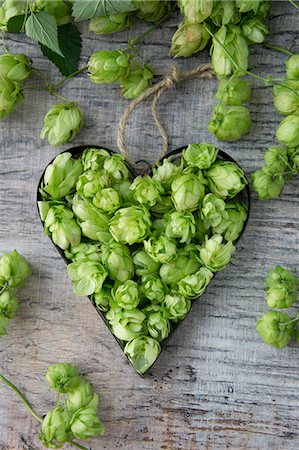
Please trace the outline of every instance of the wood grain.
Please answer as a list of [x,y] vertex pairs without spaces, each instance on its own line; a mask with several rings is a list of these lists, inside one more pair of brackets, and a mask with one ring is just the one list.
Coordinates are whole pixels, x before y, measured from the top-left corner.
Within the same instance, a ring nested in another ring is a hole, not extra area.
[[[146,378],[142,379],[135,374],[94,309],[87,299],[76,297],[66,274],[65,265],[44,233],[37,214],[35,201],[37,184],[44,167],[61,149],[54,149],[39,139],[43,116],[56,100],[45,92],[28,90],[25,101],[15,113],[0,123],[0,209],[1,213],[0,252],[15,248],[28,258],[33,270],[32,278],[20,292],[21,307],[8,335],[0,343],[0,370],[23,390],[41,416],[52,406],[52,396],[43,377],[48,365],[60,361],[69,361],[75,363],[101,396],[101,416],[107,430],[104,437],[90,441],[91,449],[163,450],[233,449],[294,450],[299,449],[299,434],[298,345],[292,344],[281,352],[263,344],[255,331],[255,321],[266,309],[263,280],[268,269],[278,263],[296,271],[298,264],[298,181],[294,180],[287,185],[281,199],[260,203],[254,195],[249,224],[246,233],[239,243],[233,264],[218,275],[201,299],[170,341],[166,349]],[[160,111],[171,135],[171,148],[177,148],[187,143],[203,141],[216,142],[206,129],[214,105],[215,81],[194,80],[166,93],[161,100]],[[121,97],[117,86],[103,86],[90,83],[85,74],[66,83],[60,93],[81,104],[86,117],[86,124],[74,144],[92,143],[115,149],[116,124],[128,103]],[[248,173],[262,165],[263,151],[274,142],[274,132],[281,118],[275,111],[271,99],[271,89],[254,82],[253,97],[250,107],[253,120],[252,130],[244,139],[233,144],[220,143],[221,148],[232,155]],[[39,450],[38,425],[29,415],[16,396],[0,384],[0,450]],[[151,124],[148,106],[141,105],[128,123],[127,134],[132,160],[142,157],[154,161],[161,150],[159,136]],[[298,12],[286,1],[273,3],[270,20],[271,40],[299,52]],[[177,18],[172,18],[146,39],[146,45],[138,46],[145,60],[151,61],[159,80],[173,62],[168,56],[170,39],[177,25]],[[284,56],[258,47],[251,47],[251,69],[261,75],[284,76]],[[37,46],[23,36],[11,35],[6,43],[11,52],[25,52],[32,58],[36,67],[44,69],[51,80],[59,80],[57,70],[43,58]],[[128,39],[128,32],[102,37],[90,34],[83,23],[83,41],[82,66],[95,49],[120,48]],[[198,56],[176,62],[181,69],[187,70],[210,59],[204,51]],[[134,30],[137,36],[146,29],[146,25],[138,22]],[[39,74],[35,73],[31,84],[40,84]]]

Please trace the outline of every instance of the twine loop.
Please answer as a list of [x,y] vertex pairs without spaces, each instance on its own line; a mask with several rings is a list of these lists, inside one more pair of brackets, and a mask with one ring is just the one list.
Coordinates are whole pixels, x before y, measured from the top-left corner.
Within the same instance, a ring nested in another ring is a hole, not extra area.
[[163,92],[174,87],[182,81],[198,78],[213,79],[214,75],[210,64],[202,64],[195,68],[187,72],[180,71],[178,67],[174,65],[160,82],[145,90],[138,98],[131,102],[122,115],[118,125],[117,138],[117,146],[120,152],[129,160],[128,149],[125,142],[125,128],[130,115],[138,105],[153,95],[153,98],[151,106],[151,110],[154,122],[161,136],[163,144],[163,151],[159,158],[163,157],[168,151],[169,139],[167,131],[160,118],[157,108],[158,102]]

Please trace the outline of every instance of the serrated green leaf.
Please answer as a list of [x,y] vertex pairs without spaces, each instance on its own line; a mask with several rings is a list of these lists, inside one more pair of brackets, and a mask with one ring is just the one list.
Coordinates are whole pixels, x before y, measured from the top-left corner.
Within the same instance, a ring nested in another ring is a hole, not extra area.
[[81,21],[89,19],[93,17],[107,16],[111,14],[134,11],[136,9],[133,3],[133,0],[73,0],[73,5],[72,10],[75,21]]
[[62,57],[58,55],[50,49],[42,44],[40,45],[43,55],[56,65],[62,75],[67,76],[71,74],[77,70],[79,62],[81,50],[82,45],[81,34],[77,27],[73,24],[70,23],[65,25],[58,27],[58,40],[59,46],[64,56]]
[[20,32],[22,28],[24,23],[25,15],[19,15],[10,18],[7,24],[7,31],[10,33],[18,33]]
[[44,12],[40,12],[36,13],[31,13],[26,22],[25,28],[26,34],[29,38],[33,39],[46,46],[54,52],[63,57],[63,55],[59,47],[58,40],[58,29],[56,21],[54,17],[48,13]]

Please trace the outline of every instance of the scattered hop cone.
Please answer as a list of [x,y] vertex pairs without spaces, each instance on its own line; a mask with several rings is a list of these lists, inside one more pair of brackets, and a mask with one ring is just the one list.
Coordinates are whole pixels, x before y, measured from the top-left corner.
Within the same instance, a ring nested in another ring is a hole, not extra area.
[[120,81],[121,91],[122,89],[122,95],[127,99],[133,99],[138,98],[143,91],[152,86],[153,71],[148,65],[144,65],[144,68],[140,65],[136,65],[132,67],[131,66],[128,74],[125,78]]
[[224,46],[240,69],[237,71],[241,76],[247,71],[248,65],[248,44],[242,34],[240,27],[233,25],[226,26],[222,26],[215,34],[212,40],[212,44],[210,52],[212,59],[212,65],[215,72],[218,77],[230,76],[237,69],[225,51]]
[[200,203],[204,196],[205,192],[205,187],[199,173],[195,175],[196,174],[190,173],[192,174],[183,174],[175,178],[171,185],[171,190],[172,192],[171,197],[175,207],[179,211],[193,211],[197,209]]
[[65,251],[65,254],[66,258],[71,260],[75,262],[80,261],[90,260],[95,261],[101,261],[101,255],[99,249],[99,244],[84,243],[80,243],[80,244],[75,246],[71,246],[68,250]]
[[206,267],[213,272],[216,272],[221,270],[228,265],[231,260],[233,254],[235,250],[234,244],[230,241],[223,245],[223,236],[215,234],[210,239],[206,239],[206,241],[203,245],[200,250],[200,258],[204,265]]
[[69,417],[67,411],[63,407],[59,406],[47,414],[42,423],[41,429],[39,437],[44,446],[48,448],[60,448],[66,442],[72,438],[72,434],[69,429]]
[[68,391],[67,404],[67,408],[69,415],[75,414],[78,410],[88,408],[95,413],[97,412],[99,401],[98,395],[94,393],[91,384],[83,381],[79,379],[79,382],[72,389]]
[[111,286],[107,284],[108,285],[104,284],[101,291],[93,295],[93,299],[96,306],[99,310],[103,312],[107,312],[109,309],[109,305],[112,299],[111,290]]
[[129,73],[129,67],[130,57],[120,51],[109,51],[101,50],[93,53],[88,63],[88,69],[90,73],[90,78],[92,82],[97,83],[116,83],[120,81],[126,77]]
[[208,169],[215,161],[218,153],[218,149],[214,146],[210,144],[206,143],[200,144],[189,144],[187,148],[183,152],[183,158],[186,162],[188,166],[195,167],[202,169]]
[[31,275],[31,270],[29,265],[25,258],[21,255],[15,250],[5,254],[1,257],[0,262],[0,288],[8,284],[8,287],[13,289],[21,287],[29,276]]
[[131,341],[127,343],[124,349],[124,352],[128,357],[136,371],[141,374],[145,373],[152,365],[154,363],[161,351],[160,345],[156,340],[149,336],[142,335],[137,337]]
[[286,62],[286,71],[287,77],[288,79],[297,80],[299,79],[299,55],[292,55]]
[[236,0],[235,3],[238,10],[242,13],[246,13],[250,11],[253,11],[255,15],[258,11],[261,3],[263,3],[263,1],[261,0]]
[[[179,243],[190,243],[196,232],[196,228],[195,221],[193,214],[189,212],[181,211],[174,211],[169,215],[169,219],[166,226],[165,231],[166,237],[171,238],[180,239]],[[171,260],[167,261],[159,261],[163,263],[166,262],[171,262]]]
[[171,185],[175,178],[181,173],[183,169],[183,165],[181,163],[178,167],[175,163],[171,161],[171,158],[165,158],[162,163],[158,164],[158,167],[154,168],[153,171],[152,179],[161,183],[163,187],[166,192],[170,192],[171,190]]
[[226,204],[225,214],[222,218],[221,222],[217,226],[213,226],[213,233],[222,234],[226,241],[234,241],[238,239],[242,232],[246,221],[248,216],[248,210],[247,206],[243,203],[238,201],[233,201]]
[[44,11],[50,14],[55,17],[57,25],[59,26],[67,24],[71,21],[71,10],[70,5],[66,2],[62,0],[34,0],[33,5],[34,11]]
[[102,244],[101,248],[102,254],[102,261],[111,279],[123,283],[128,280],[133,278],[134,274],[134,267],[132,258],[129,249],[124,245],[118,243],[114,241],[107,244]]
[[204,224],[206,228],[210,228],[211,226],[215,226],[219,225],[225,215],[226,203],[221,199],[215,195],[209,192],[204,198],[202,202],[201,214],[201,218],[204,220]]
[[170,9],[171,5],[169,0],[134,0],[133,3],[137,10],[137,17],[144,20],[148,22],[156,22],[163,18],[167,13]]
[[[193,256],[189,256],[181,255],[178,251],[179,255],[178,258],[174,261],[170,263],[166,263],[162,265],[160,269],[159,274],[163,282],[167,285],[173,285],[178,283],[182,279],[187,276],[197,272],[201,265],[198,260],[200,258]],[[199,250],[198,255],[199,257]]]
[[223,25],[236,24],[240,22],[240,14],[235,7],[235,2],[231,1],[218,1],[214,3],[212,12],[210,17],[212,21],[217,27],[221,27]]
[[7,327],[9,326],[10,320],[9,318],[5,317],[0,315],[0,336],[5,336],[7,333]]
[[190,310],[191,306],[191,302],[190,299],[173,291],[166,295],[163,304],[165,317],[174,322],[178,322],[184,319]]
[[0,77],[9,80],[13,82],[21,82],[26,80],[30,76],[31,72],[31,63],[29,59],[26,55],[22,54],[11,54],[8,53],[0,55]]
[[128,179],[129,175],[129,171],[127,165],[126,165],[124,156],[119,154],[114,154],[110,155],[110,153],[103,161],[103,171],[109,175],[114,181],[119,182]]
[[166,235],[162,234],[156,234],[156,233],[149,238],[149,239],[144,241],[144,248],[151,258],[159,263],[165,263],[173,261],[176,257],[177,248],[175,242],[171,239],[169,239]]
[[167,290],[166,286],[164,284],[158,276],[150,275],[144,275],[141,279],[141,284],[140,289],[146,298],[150,300],[152,304],[157,304],[161,303],[164,297]]
[[75,246],[79,244],[81,240],[81,230],[76,220],[72,211],[68,209],[65,205],[61,204],[51,206],[46,202],[38,202],[41,218],[43,220],[46,233],[51,236],[54,243],[63,250],[67,250],[69,246]]
[[19,102],[23,99],[22,88],[21,83],[14,82],[4,79],[0,79],[0,120],[1,120],[11,113],[15,108]]
[[7,0],[1,2],[0,11],[0,29],[3,31],[7,31],[7,24],[10,18],[20,15],[24,14],[26,5],[23,0]]
[[93,204],[100,210],[109,214],[113,214],[120,206],[121,205],[121,201],[119,197],[119,195],[116,190],[110,187],[100,189],[92,199]]
[[225,79],[221,80],[219,84],[218,89],[215,96],[223,105],[240,106],[249,101],[250,99],[251,86],[250,82],[248,82],[236,76],[229,80]]
[[289,323],[291,319],[287,314],[281,312],[275,311],[269,311],[262,316],[257,322],[256,327],[257,332],[260,334],[265,343],[269,344],[276,348],[280,349],[284,347],[289,344],[292,339],[294,335],[294,331],[295,323]]
[[110,154],[107,150],[103,149],[93,148],[88,148],[83,151],[81,159],[84,171],[90,170],[95,171],[99,171],[104,168],[103,167],[104,162],[109,156],[110,158]]
[[190,0],[179,0],[178,3],[180,9],[182,13],[185,17],[190,23],[194,23],[196,24],[202,22],[210,16],[212,12],[213,8],[213,0],[196,0],[198,1]]
[[130,189],[133,193],[135,200],[139,203],[149,208],[155,205],[160,199],[160,194],[164,193],[164,190],[161,184],[157,181],[152,179],[148,174],[144,176],[137,176],[131,185]]
[[[179,294],[185,297],[190,298],[196,298],[202,295],[209,284],[213,276],[213,272],[203,266],[198,271],[193,274],[187,276],[180,280],[177,285]],[[166,303],[166,297],[165,300]]]
[[293,148],[299,146],[299,115],[292,114],[286,117],[280,124],[276,131],[276,137],[278,141],[288,147]]
[[99,171],[87,170],[80,176],[77,182],[76,187],[76,191],[80,196],[93,199],[96,195],[98,191],[110,185],[111,180],[108,173],[105,173],[103,170]]
[[54,146],[63,145],[68,142],[72,141],[83,126],[84,120],[81,110],[77,107],[75,103],[71,103],[67,104],[56,104],[52,106],[44,118],[44,125],[40,135],[43,140],[47,136],[49,143]]
[[264,158],[267,169],[270,173],[277,174],[283,174],[287,167],[288,162],[288,158],[287,149],[276,146],[273,146],[268,148],[264,155]]
[[87,296],[101,291],[104,282],[108,274],[103,265],[96,261],[79,261],[71,263],[67,267],[67,272],[69,277],[73,283],[75,287],[74,291],[77,295],[82,296]]
[[143,313],[144,313],[146,317],[145,321],[147,330],[149,334],[159,342],[165,339],[169,334],[171,329],[169,320],[165,316],[165,312],[163,307],[159,305],[153,305],[150,305],[143,309]]
[[276,267],[270,270],[265,280],[268,287],[266,290],[267,294],[266,299],[267,303],[270,308],[289,308],[297,300],[299,281],[293,273],[286,269],[280,266],[276,266]]
[[204,49],[208,43],[210,39],[210,35],[203,24],[199,23],[189,23],[185,21],[181,23],[172,38],[171,48],[170,51],[170,55],[175,58],[180,57],[188,57]]
[[121,310],[114,314],[112,310],[108,311],[105,318],[109,321],[113,334],[119,339],[125,341],[130,341],[135,338],[139,335],[144,333],[145,330],[144,323],[146,317],[144,313],[136,308],[135,309],[125,310]]
[[79,385],[80,379],[77,370],[75,366],[69,363],[60,363],[48,366],[48,369],[45,377],[48,382],[50,387],[61,393],[67,393],[71,391]]
[[131,21],[131,14],[126,12],[123,13],[111,14],[107,16],[95,17],[90,20],[89,26],[89,30],[97,34],[110,34],[124,30],[130,27]]
[[145,250],[137,250],[137,251],[133,253],[133,262],[135,267],[135,271],[138,276],[141,277],[145,275],[157,275],[158,272],[160,267],[160,264],[152,259]]
[[72,419],[71,426],[71,430],[74,436],[78,439],[87,439],[96,436],[102,435],[105,430],[103,425],[99,418],[96,415],[92,408],[88,408],[83,409],[79,409],[74,415]]
[[18,308],[18,301],[17,297],[10,292],[8,291],[4,291],[0,296],[0,318],[4,317],[8,319],[12,319],[14,316]]
[[253,184],[254,191],[258,194],[259,200],[266,200],[279,197],[284,187],[285,183],[284,177],[280,174],[275,175],[270,173],[267,169],[267,166],[251,174],[251,177]]
[[117,287],[115,291],[112,291],[113,298],[118,306],[126,310],[130,310],[136,308],[138,305],[140,300],[139,295],[138,286],[136,282],[132,280],[127,280],[122,284]]
[[244,18],[241,23],[242,34],[250,44],[259,44],[264,42],[266,38],[269,33],[269,29],[263,21],[263,20],[257,17],[249,17]]
[[243,171],[238,165],[232,162],[228,161],[217,161],[206,171],[206,176],[208,183],[209,188],[212,193],[221,198],[231,198],[235,196],[244,189],[247,184],[247,180]]
[[150,232],[151,222],[150,214],[148,210],[143,206],[137,206],[133,205],[128,207],[118,209],[112,218],[109,223],[109,230],[113,237],[116,241],[122,244],[126,244],[133,245],[131,244],[142,242],[148,236]]
[[299,167],[299,147],[295,147],[297,148],[289,149],[287,151],[288,155],[289,163],[292,168],[292,170],[295,174],[298,171]]
[[273,89],[273,101],[275,107],[279,113],[285,115],[289,115],[294,113],[299,112],[299,78],[298,81],[292,80],[287,80],[281,85],[275,85]]
[[249,110],[243,106],[225,106],[219,103],[214,110],[213,114],[212,119],[208,124],[208,130],[217,137],[221,141],[233,142],[241,138],[245,134],[249,132],[251,127],[251,118]]

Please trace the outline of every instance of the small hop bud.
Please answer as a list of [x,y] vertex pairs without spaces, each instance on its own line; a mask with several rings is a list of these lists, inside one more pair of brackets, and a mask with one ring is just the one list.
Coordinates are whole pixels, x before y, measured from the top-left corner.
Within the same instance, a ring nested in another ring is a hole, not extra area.
[[45,377],[48,382],[50,387],[61,393],[66,393],[72,391],[80,383],[80,379],[77,370],[75,366],[69,363],[60,363],[48,366],[48,369]]
[[152,179],[161,183],[166,192],[171,192],[171,185],[174,180],[178,175],[182,173],[183,167],[182,162],[179,166],[172,162],[170,158],[165,158],[162,163],[158,164],[158,165],[153,171]]
[[85,296],[90,295],[94,293],[100,292],[103,284],[108,274],[103,265],[96,261],[86,260],[88,261],[80,261],[71,263],[67,267],[67,272],[69,277],[73,282],[75,287],[74,291],[77,295],[81,296]]
[[242,106],[225,106],[220,103],[216,107],[213,112],[212,120],[208,124],[208,130],[217,137],[221,141],[233,142],[241,138],[245,134],[249,132],[251,127],[251,116],[249,111],[246,107]]
[[123,13],[111,14],[107,16],[97,17],[93,17],[90,21],[89,26],[89,30],[97,34],[110,34],[124,30],[130,27],[131,21],[131,14],[126,12]]
[[187,276],[180,280],[177,285],[179,294],[183,295],[184,297],[191,298],[196,298],[202,295],[209,284],[213,276],[212,271],[202,266],[198,271],[193,274]]
[[62,145],[73,140],[82,127],[84,122],[83,115],[80,109],[76,105],[75,103],[70,103],[68,104],[56,104],[52,106],[44,118],[44,125],[41,134],[41,139],[43,139],[47,136],[49,143],[54,146]]
[[122,95],[127,99],[134,99],[139,97],[141,93],[151,86],[153,77],[153,71],[148,65],[144,65],[144,68],[140,65],[135,65],[134,67],[130,66],[129,74],[125,78],[120,81],[121,91],[122,89]]
[[225,214],[222,218],[221,222],[217,226],[213,226],[213,233],[222,234],[226,241],[233,241],[237,240],[243,231],[245,222],[248,216],[248,210],[247,205],[243,203],[238,201],[231,201],[226,204]]
[[104,168],[103,167],[104,162],[107,158],[111,156],[109,152],[107,150],[103,149],[92,148],[88,148],[83,151],[81,159],[84,171],[90,170],[95,171],[99,171]]
[[184,319],[190,310],[191,306],[191,300],[185,296],[179,294],[176,292],[172,291],[166,295],[163,302],[164,310],[165,317],[174,322],[178,322]]
[[269,30],[263,20],[257,17],[246,17],[241,21],[242,34],[250,44],[256,44],[263,43],[269,33]]
[[66,258],[71,260],[75,262],[89,260],[96,261],[100,261],[101,259],[101,255],[99,249],[99,244],[85,243],[81,243],[75,246],[71,246],[67,251],[66,249],[65,254]]
[[[192,213],[187,211],[175,211],[170,213],[165,230],[165,233],[168,238],[180,239],[179,243],[190,243],[193,236],[195,235],[196,231],[195,219]],[[166,262],[170,262],[171,260],[166,261],[159,261],[163,263]]]
[[31,274],[31,270],[29,265],[25,258],[21,255],[15,250],[10,252],[3,255],[0,260],[0,288],[6,285],[10,288],[14,289],[22,286],[26,280]]
[[273,99],[274,105],[278,112],[284,115],[289,115],[295,113],[299,111],[299,76],[297,80],[287,80],[282,84],[274,86],[273,91]]
[[286,117],[280,124],[276,131],[276,137],[278,141],[288,147],[293,148],[299,146],[299,115],[291,114]]
[[175,242],[164,234],[157,233],[149,238],[149,239],[144,241],[144,248],[151,258],[156,261],[160,263],[165,263],[173,261],[176,257],[177,248]]
[[126,280],[123,284],[119,285],[116,289],[112,291],[113,298],[118,306],[126,310],[130,310],[136,308],[138,305],[140,300],[138,286],[136,282],[132,280]]
[[142,176],[137,176],[131,185],[130,189],[133,193],[135,200],[139,203],[148,207],[154,206],[156,202],[160,200],[160,194],[164,193],[164,190],[160,182],[153,179],[148,175]]
[[42,423],[41,429],[39,437],[44,446],[50,448],[58,448],[62,447],[64,443],[71,439],[72,435],[69,428],[69,417],[67,411],[63,407],[59,406],[47,414]]
[[209,192],[204,198],[202,202],[201,217],[204,221],[205,228],[213,227],[219,225],[222,220],[223,216],[225,216],[226,203],[221,199],[215,195]]
[[220,81],[217,92],[215,96],[223,105],[240,106],[249,101],[250,98],[251,86],[250,82],[248,82],[236,76],[229,80],[225,79]]
[[93,204],[100,210],[108,213],[111,214],[117,210],[120,206],[121,202],[119,196],[119,195],[116,190],[110,187],[108,187],[97,191],[95,195],[92,200]]
[[268,171],[267,166],[251,174],[251,177],[253,184],[254,191],[257,193],[260,200],[266,200],[279,197],[284,187],[285,183],[284,177],[280,174],[272,174]]
[[260,334],[265,343],[269,344],[276,348],[280,349],[284,347],[289,344],[293,337],[294,333],[295,322],[292,322],[290,317],[286,314],[281,312],[275,311],[269,311],[262,316],[257,322],[256,327],[257,332]]
[[165,315],[165,311],[163,306],[159,305],[152,304],[143,309],[143,313],[144,313],[146,317],[145,321],[147,329],[149,334],[159,342],[165,339],[169,335],[170,331],[170,323],[168,319]]
[[4,317],[10,319],[12,319],[16,312],[18,308],[18,301],[17,297],[8,291],[4,291],[0,296],[0,317]]
[[88,69],[90,73],[90,78],[92,82],[97,83],[116,83],[120,81],[128,75],[129,71],[129,67],[130,57],[120,51],[107,51],[103,50],[101,51],[94,52],[89,61],[88,65]]
[[29,59],[26,55],[22,54],[11,54],[8,53],[0,55],[0,77],[9,80],[13,82],[21,82],[26,80],[30,76],[31,72],[31,63]]
[[206,171],[206,176],[211,193],[223,199],[227,198],[231,198],[235,196],[244,189],[247,184],[247,180],[243,171],[237,164],[229,161],[217,161]]
[[99,190],[103,188],[108,187],[110,183],[110,178],[108,174],[103,172],[104,171],[99,171],[87,170],[79,177],[76,186],[76,192],[83,197],[90,198],[94,198]]
[[204,196],[205,192],[205,187],[200,178],[201,177],[192,173],[190,174],[182,174],[175,178],[171,185],[171,190],[172,192],[171,197],[175,207],[179,211],[193,211],[197,209],[200,203]]
[[107,312],[109,309],[109,303],[110,303],[112,299],[111,290],[111,286],[105,283],[102,287],[102,290],[99,292],[94,294],[93,297],[94,302],[96,306],[100,311]]
[[98,395],[94,393],[91,384],[83,381],[79,377],[79,382],[71,389],[68,391],[67,404],[67,409],[70,415],[74,414],[79,410],[83,408],[88,408],[95,413],[97,412],[99,401]]
[[236,0],[235,3],[238,10],[242,13],[246,13],[250,11],[253,11],[255,15],[258,11],[261,3],[263,3],[263,1],[261,0]]
[[164,297],[167,290],[166,286],[158,276],[150,275],[144,275],[141,279],[141,284],[140,289],[144,296],[152,302],[150,303],[156,304],[161,303]]
[[198,256],[188,255],[182,255],[180,251],[178,251],[178,258],[174,261],[170,263],[166,263],[162,265],[160,269],[159,274],[163,282],[168,285],[173,285],[178,283],[182,279],[187,276],[197,272],[201,265],[198,260],[199,250],[197,250]]
[[280,266],[277,266],[269,271],[265,281],[268,286],[266,290],[267,294],[266,299],[267,303],[270,308],[287,308],[296,302],[298,293],[299,281],[293,273],[286,269]]
[[215,234],[210,239],[206,239],[206,241],[203,245],[200,250],[200,258],[202,262],[207,268],[213,272],[216,272],[221,270],[228,265],[231,260],[233,254],[235,250],[235,248],[231,240],[224,244],[223,243],[223,236]]
[[15,108],[19,102],[23,99],[22,88],[21,84],[19,83],[4,79],[0,79],[0,120],[1,120],[11,113]]
[[135,338],[131,341],[127,343],[124,349],[124,352],[127,356],[138,373],[142,374],[146,372],[150,368],[157,358],[161,351],[160,343],[155,339],[149,336],[142,335]]
[[214,2],[213,9],[210,17],[212,21],[217,27],[221,27],[222,25],[235,24],[239,23],[241,17],[238,11],[235,6],[235,2],[231,1],[219,1]]
[[187,148],[183,152],[183,158],[186,162],[188,166],[195,167],[202,169],[208,169],[215,161],[218,153],[218,149],[214,146],[210,144],[206,143],[200,144],[189,144]]
[[108,272],[109,277],[114,281],[118,281],[122,283],[128,280],[133,278],[134,274],[134,270],[133,261],[129,249],[124,245],[118,243],[113,241],[106,244],[102,244],[101,248],[102,254],[102,262]]
[[88,408],[82,408],[77,411],[74,415],[71,422],[71,430],[74,436],[78,439],[86,439],[103,434],[105,430],[103,425],[99,418],[96,415],[92,408],[86,407]]
[[278,174],[283,174],[287,167],[288,162],[288,158],[287,149],[276,146],[273,146],[268,148],[264,155],[264,158],[267,169],[269,173]]
[[147,209],[143,206],[137,206],[133,205],[128,207],[118,209],[112,218],[109,223],[109,229],[114,239],[118,242],[122,244],[126,244],[133,245],[131,244],[142,242],[149,235],[150,231],[151,223],[150,214]]
[[287,78],[293,80],[298,80],[299,78],[299,55],[292,55],[286,62],[286,70]]
[[204,49],[208,43],[210,39],[210,35],[206,29],[204,24],[198,23],[194,23],[182,22],[173,36],[171,45],[170,54],[173,58],[182,57],[188,57]]
[[144,333],[145,330],[144,321],[146,317],[144,313],[137,308],[128,310],[120,310],[115,313],[112,308],[111,308],[106,315],[106,319],[107,319],[111,327],[113,334],[119,339],[125,341],[130,341],[139,335]]

